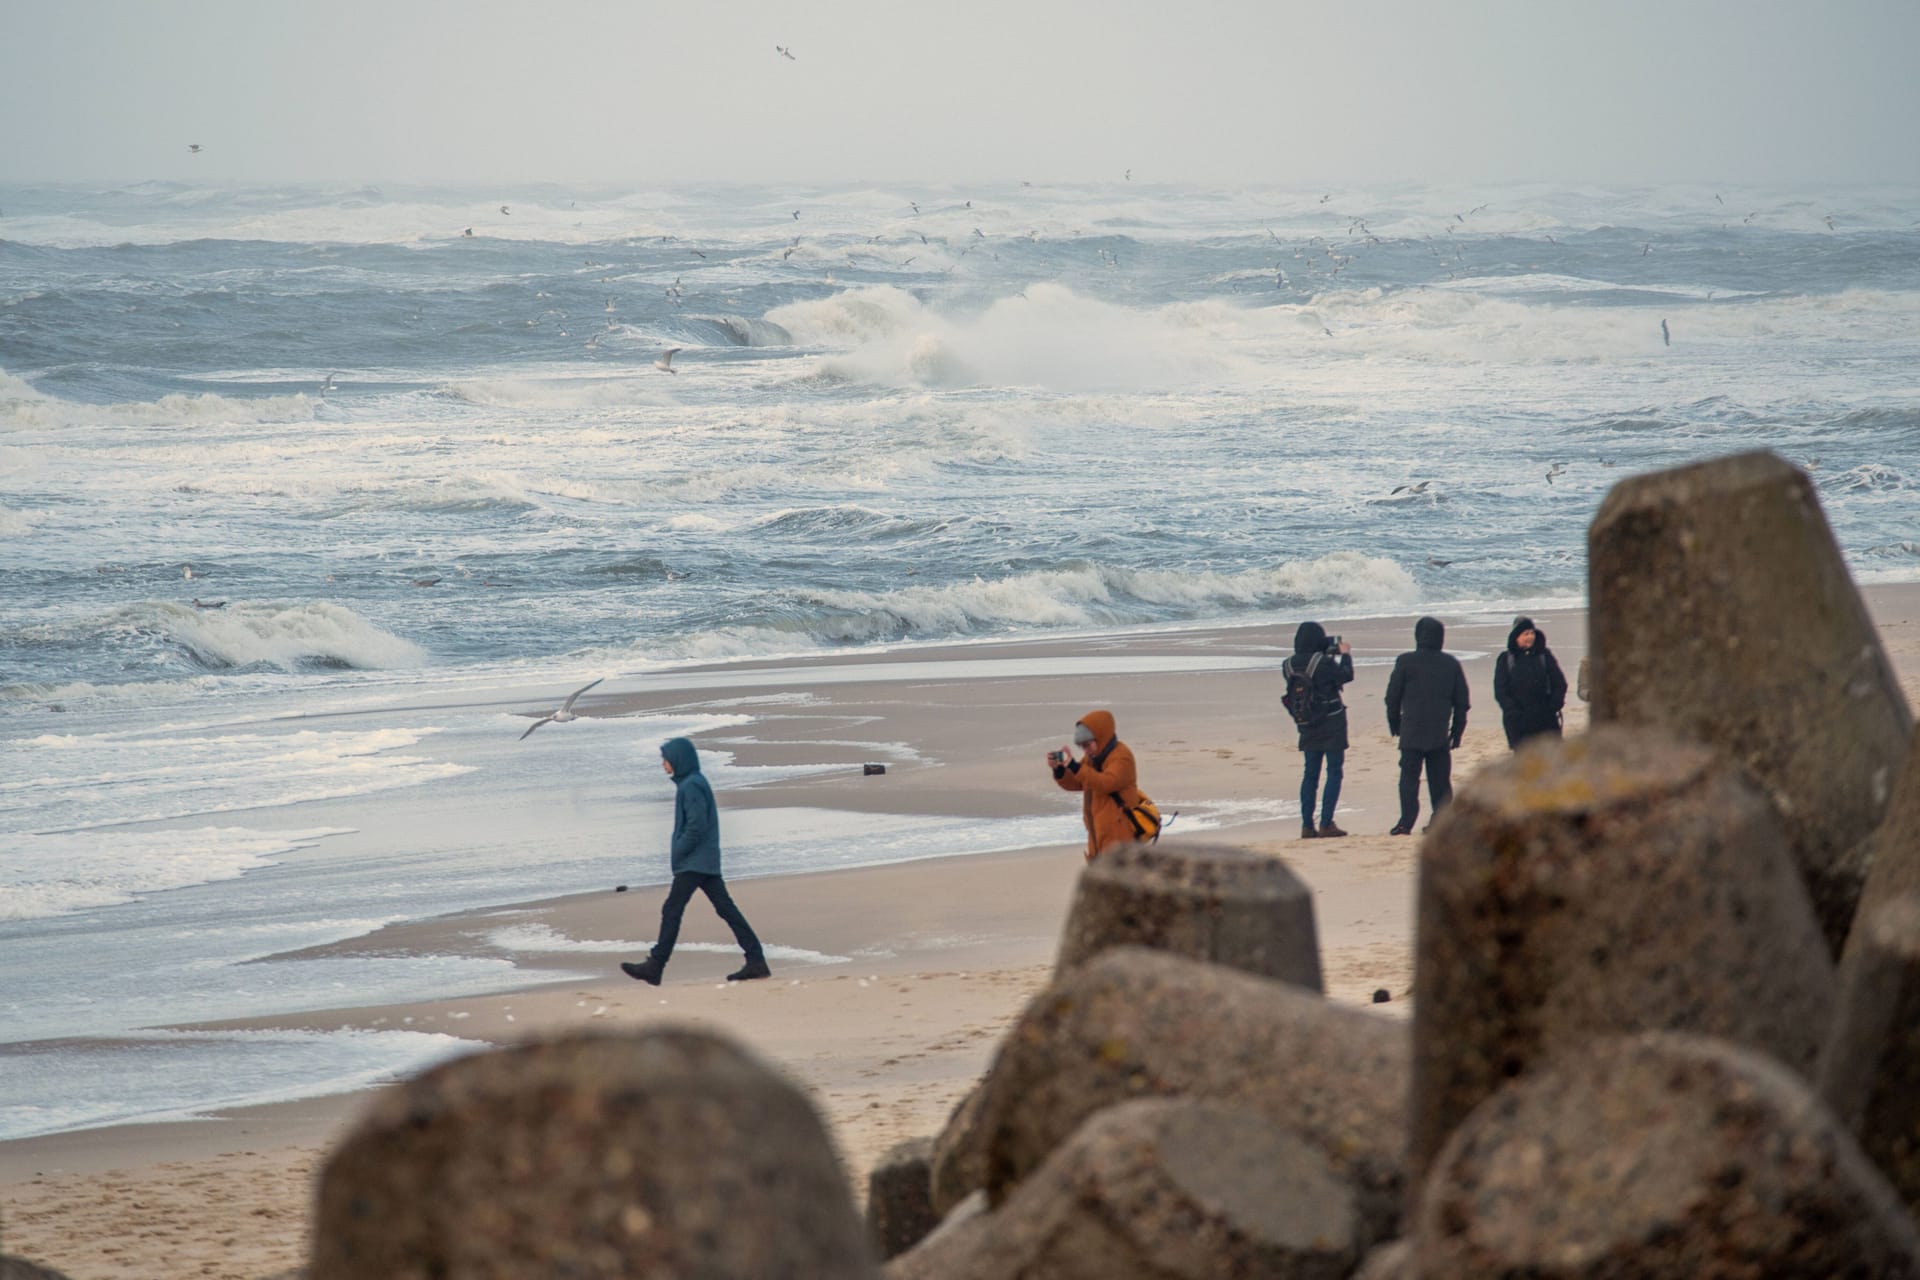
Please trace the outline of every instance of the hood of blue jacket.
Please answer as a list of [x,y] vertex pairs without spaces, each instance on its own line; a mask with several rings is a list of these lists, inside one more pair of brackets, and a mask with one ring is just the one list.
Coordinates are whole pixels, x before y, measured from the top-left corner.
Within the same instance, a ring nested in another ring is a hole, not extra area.
[[675,781],[680,782],[701,772],[696,749],[689,739],[680,737],[668,740],[662,744],[661,753],[672,769]]
[[1416,647],[1420,649],[1439,650],[1444,649],[1445,633],[1444,624],[1435,617],[1426,616],[1419,619],[1415,625]]

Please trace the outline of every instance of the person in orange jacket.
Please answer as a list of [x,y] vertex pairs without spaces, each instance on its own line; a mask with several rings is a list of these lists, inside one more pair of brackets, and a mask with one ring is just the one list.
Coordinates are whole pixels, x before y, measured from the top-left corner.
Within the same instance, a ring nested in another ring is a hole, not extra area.
[[1126,810],[1141,801],[1136,775],[1136,761],[1131,749],[1117,739],[1114,716],[1106,710],[1092,710],[1075,725],[1074,742],[1082,751],[1081,759],[1072,759],[1069,748],[1049,753],[1048,760],[1055,781],[1062,789],[1081,792],[1083,818],[1088,834],[1086,860],[1090,862],[1108,848],[1140,838]]

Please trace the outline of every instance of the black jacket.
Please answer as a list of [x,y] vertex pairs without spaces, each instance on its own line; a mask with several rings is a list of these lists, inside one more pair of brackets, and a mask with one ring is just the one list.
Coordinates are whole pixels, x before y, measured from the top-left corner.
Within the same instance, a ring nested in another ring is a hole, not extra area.
[[1458,746],[1465,730],[1470,702],[1468,683],[1459,660],[1443,652],[1445,627],[1437,618],[1422,617],[1415,625],[1416,650],[1399,655],[1388,684],[1385,699],[1389,732],[1399,738],[1401,749],[1427,752]]
[[[1516,619],[1509,635],[1506,651],[1495,660],[1494,695],[1502,710],[1504,726],[1511,746],[1534,734],[1558,730],[1568,688],[1567,680],[1547,645],[1545,633],[1525,616]],[[1531,629],[1537,633],[1533,647],[1522,651],[1516,643],[1520,632]]]
[[[1314,668],[1313,681],[1315,706],[1325,709],[1309,724],[1298,728],[1299,749],[1303,751],[1344,751],[1348,748],[1347,716],[1340,689],[1355,678],[1351,656],[1329,654]],[[1294,658],[1287,660],[1303,671],[1314,655],[1326,653],[1327,636],[1323,627],[1314,621],[1301,624],[1296,633]]]

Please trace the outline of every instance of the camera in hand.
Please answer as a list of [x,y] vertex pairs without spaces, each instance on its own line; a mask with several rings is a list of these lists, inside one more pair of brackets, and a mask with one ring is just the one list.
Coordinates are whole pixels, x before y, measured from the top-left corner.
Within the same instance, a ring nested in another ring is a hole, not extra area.
[[1338,635],[1328,636],[1326,648],[1326,652],[1331,655],[1338,655],[1343,641],[1343,637]]
[[1056,750],[1048,752],[1047,757],[1049,764],[1058,767],[1065,765],[1066,756],[1065,752]]

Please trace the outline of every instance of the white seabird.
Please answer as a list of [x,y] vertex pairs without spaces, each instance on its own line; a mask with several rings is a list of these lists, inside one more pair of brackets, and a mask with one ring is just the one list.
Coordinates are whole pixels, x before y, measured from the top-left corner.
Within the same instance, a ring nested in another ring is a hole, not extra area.
[[660,370],[670,373],[678,373],[672,367],[673,357],[684,349],[678,348],[672,348],[665,351],[660,358],[656,360],[654,367]]
[[549,723],[566,723],[578,718],[572,709],[576,699],[583,693],[602,682],[603,677],[595,680],[569,694],[559,708],[545,716],[538,719],[521,735],[520,741],[524,741],[526,737],[543,725]]

